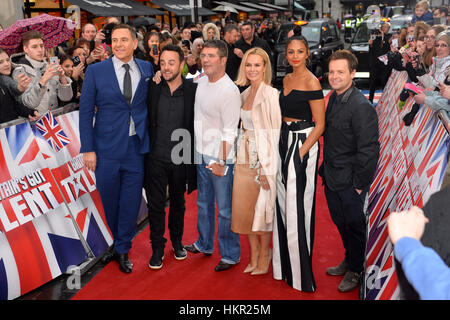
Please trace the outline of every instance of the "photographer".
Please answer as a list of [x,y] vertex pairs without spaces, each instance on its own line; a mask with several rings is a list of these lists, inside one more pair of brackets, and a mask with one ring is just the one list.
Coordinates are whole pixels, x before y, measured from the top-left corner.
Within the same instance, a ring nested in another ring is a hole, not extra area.
[[386,65],[377,58],[386,54],[390,51],[390,39],[391,37],[388,33],[391,25],[387,22],[381,24],[380,29],[371,31],[371,35],[369,40],[370,72],[370,81],[369,90],[370,88],[369,100],[373,102],[374,95],[377,85],[384,87],[389,77],[392,70],[390,66]]

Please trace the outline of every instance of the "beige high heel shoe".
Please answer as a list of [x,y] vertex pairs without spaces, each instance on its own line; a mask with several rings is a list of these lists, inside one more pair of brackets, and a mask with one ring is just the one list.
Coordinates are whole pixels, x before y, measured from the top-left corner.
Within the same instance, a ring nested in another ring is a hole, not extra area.
[[[272,257],[272,249],[269,249],[269,253],[267,256],[266,261],[264,261],[264,264],[262,268],[260,268],[260,259],[258,262],[258,267],[254,269],[251,273],[251,275],[261,275],[266,274],[269,272],[270,264]],[[263,256],[259,258],[266,258]]]
[[244,273],[251,273],[255,268],[256,270],[257,265],[253,266],[250,264],[249,263],[243,272]]

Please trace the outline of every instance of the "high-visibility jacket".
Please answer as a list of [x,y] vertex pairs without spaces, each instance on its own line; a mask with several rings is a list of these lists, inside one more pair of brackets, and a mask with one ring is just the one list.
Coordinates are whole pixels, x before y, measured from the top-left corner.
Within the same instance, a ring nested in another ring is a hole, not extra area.
[[345,28],[352,28],[352,20],[350,19],[346,19],[345,22]]
[[363,18],[357,18],[356,21],[356,27],[360,27],[358,26],[363,22]]

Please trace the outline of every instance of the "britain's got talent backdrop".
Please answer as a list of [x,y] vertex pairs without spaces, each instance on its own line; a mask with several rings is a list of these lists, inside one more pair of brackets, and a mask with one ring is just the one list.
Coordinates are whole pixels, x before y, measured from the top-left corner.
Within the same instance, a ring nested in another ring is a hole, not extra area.
[[380,145],[380,156],[374,180],[370,188],[368,206],[366,265],[363,293],[364,298],[368,300],[381,299],[398,299],[400,293],[394,264],[393,247],[389,239],[386,220],[391,212],[406,210],[414,205],[422,207],[433,193],[439,190],[443,180],[449,157],[450,138],[446,128],[438,117],[437,112],[425,106],[421,107],[414,120],[410,126],[405,126],[403,120],[404,115],[410,111],[415,100],[410,96],[402,110],[397,107],[400,94],[407,80],[407,73],[394,70],[376,107],[379,119]]
[[34,124],[26,122],[0,130],[0,299],[13,299],[30,291],[66,272],[70,266],[77,266],[91,258],[101,256],[113,242],[112,235],[107,226],[101,201],[95,183],[95,176],[85,168],[80,153],[80,143],[78,127],[78,110],[55,117],[49,112]]

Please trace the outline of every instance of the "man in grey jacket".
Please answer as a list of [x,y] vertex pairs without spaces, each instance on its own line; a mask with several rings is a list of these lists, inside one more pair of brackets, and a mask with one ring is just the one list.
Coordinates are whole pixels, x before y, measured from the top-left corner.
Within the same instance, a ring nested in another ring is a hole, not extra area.
[[23,49],[26,55],[18,61],[17,66],[13,72],[13,78],[17,81],[19,74],[24,71],[26,75],[33,79],[25,92],[20,97],[22,103],[29,108],[37,110],[40,114],[44,114],[50,109],[58,108],[58,98],[63,101],[70,101],[73,95],[70,78],[66,77],[62,68],[58,63],[48,63],[44,61],[44,54],[45,52],[42,33],[33,30],[27,32],[22,35]]

